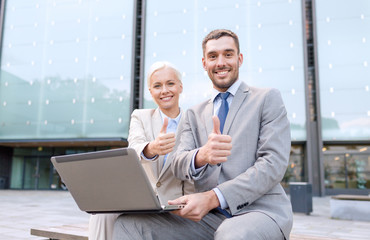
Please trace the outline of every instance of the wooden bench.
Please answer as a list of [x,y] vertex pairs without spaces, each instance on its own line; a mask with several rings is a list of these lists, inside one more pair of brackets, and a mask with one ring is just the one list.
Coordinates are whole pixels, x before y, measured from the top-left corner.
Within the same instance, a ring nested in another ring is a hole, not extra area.
[[72,240],[88,240],[88,224],[80,224],[76,225],[65,225],[54,227],[32,228],[31,231],[31,235],[43,237],[45,237],[49,239]]
[[339,195],[331,196],[330,205],[331,217],[336,219],[355,220],[366,221],[370,221],[370,196],[364,195],[350,195],[343,194]]
[[365,201],[370,201],[370,196],[366,195],[350,195],[342,194],[341,195],[337,195],[330,197],[333,199],[344,200],[348,200]]
[[312,236],[297,234],[291,234],[290,236],[290,240],[338,240],[334,238],[323,237],[319,236]]
[[[72,240],[88,240],[88,224],[80,224],[78,225],[66,225],[54,227],[34,228],[31,229],[31,235],[45,237],[49,239]],[[296,234],[290,234],[290,240],[335,240],[332,238],[320,237]]]

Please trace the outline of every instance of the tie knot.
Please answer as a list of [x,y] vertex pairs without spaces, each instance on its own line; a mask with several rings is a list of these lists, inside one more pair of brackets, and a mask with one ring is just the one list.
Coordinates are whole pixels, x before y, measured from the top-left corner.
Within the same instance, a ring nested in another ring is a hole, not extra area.
[[226,92],[222,93],[219,93],[219,97],[220,96],[222,100],[226,100],[230,94],[230,92]]

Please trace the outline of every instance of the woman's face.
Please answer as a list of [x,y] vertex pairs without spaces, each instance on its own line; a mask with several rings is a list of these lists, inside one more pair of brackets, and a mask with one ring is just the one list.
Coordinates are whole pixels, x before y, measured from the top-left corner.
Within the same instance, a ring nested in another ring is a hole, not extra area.
[[179,106],[179,97],[183,90],[181,81],[178,78],[175,72],[172,68],[166,67],[154,72],[150,79],[150,83],[149,90],[153,99],[160,109],[167,115],[166,112],[170,112],[172,110],[177,110]]

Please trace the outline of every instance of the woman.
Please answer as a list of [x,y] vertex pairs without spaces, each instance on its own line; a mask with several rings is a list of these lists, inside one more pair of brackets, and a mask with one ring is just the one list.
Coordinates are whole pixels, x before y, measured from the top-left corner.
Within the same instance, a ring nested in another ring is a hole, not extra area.
[[[181,119],[182,115],[179,105],[179,97],[183,90],[180,73],[174,66],[167,62],[156,62],[150,67],[147,79],[149,90],[154,101],[159,107],[155,109],[137,109],[132,112],[128,139],[129,147],[134,148],[141,160],[141,162],[158,196],[161,203],[166,204],[168,200],[175,199],[183,195],[194,192],[194,188],[192,182],[184,182],[174,177],[170,168],[171,157],[171,153],[176,147],[176,137],[177,127]],[[89,226],[89,239],[112,239],[114,221],[120,214],[101,214],[91,216]]]

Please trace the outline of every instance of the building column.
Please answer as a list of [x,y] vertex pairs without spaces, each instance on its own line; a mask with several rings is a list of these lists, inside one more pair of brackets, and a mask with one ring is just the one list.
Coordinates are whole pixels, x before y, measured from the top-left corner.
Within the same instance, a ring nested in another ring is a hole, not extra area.
[[306,125],[307,139],[305,149],[305,167],[306,171],[305,174],[308,178],[308,182],[312,184],[312,188],[314,196],[321,196],[325,195],[325,190],[323,160],[322,148],[323,146],[321,130],[321,120],[319,82],[318,72],[317,55],[316,32],[315,0],[303,0],[302,4],[304,31],[303,36],[304,52],[305,60],[304,58],[305,70],[305,88],[306,120]]

